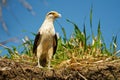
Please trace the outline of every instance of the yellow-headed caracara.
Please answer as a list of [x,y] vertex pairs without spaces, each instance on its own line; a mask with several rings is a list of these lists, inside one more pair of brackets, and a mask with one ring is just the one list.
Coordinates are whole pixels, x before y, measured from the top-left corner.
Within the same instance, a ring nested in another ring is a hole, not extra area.
[[60,15],[59,13],[55,11],[50,11],[52,12],[47,13],[46,17],[36,36],[34,41],[33,50],[33,54],[34,52],[37,56],[38,60],[38,67],[40,68],[45,67],[47,66],[50,70],[51,60],[53,55],[55,54],[57,46],[57,36],[55,32],[54,25],[54,20],[57,18],[61,17],[61,13]]

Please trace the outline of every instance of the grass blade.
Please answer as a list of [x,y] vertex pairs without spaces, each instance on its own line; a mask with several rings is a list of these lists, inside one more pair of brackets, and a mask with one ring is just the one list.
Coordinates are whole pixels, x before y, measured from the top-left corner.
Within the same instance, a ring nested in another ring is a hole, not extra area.
[[64,27],[61,27],[64,37],[63,39],[65,44],[67,40],[66,34],[66,32],[64,28]]
[[93,15],[92,17],[93,13],[93,7],[91,5],[90,14],[90,26],[92,35],[92,39],[94,39],[94,33],[92,27],[92,19]]
[[67,22],[69,22],[73,24],[74,26],[75,34],[81,34],[81,32],[77,25],[71,21],[67,19]]
[[84,52],[86,50],[87,46],[87,41],[86,32],[85,23],[84,26],[83,30],[84,34]]

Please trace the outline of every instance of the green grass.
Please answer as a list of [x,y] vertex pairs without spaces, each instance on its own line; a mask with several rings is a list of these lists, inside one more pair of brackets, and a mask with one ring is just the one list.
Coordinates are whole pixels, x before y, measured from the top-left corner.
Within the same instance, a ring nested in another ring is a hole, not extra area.
[[[90,14],[90,22],[91,34],[88,34],[91,36],[87,36],[86,25],[84,22],[83,30],[81,31],[78,26],[78,25],[73,22],[72,21],[67,19],[66,22],[69,24],[73,25],[74,29],[74,30],[73,34],[71,38],[67,39],[66,35],[66,31],[65,31],[64,27],[61,26],[61,28],[63,32],[64,37],[62,38],[61,36],[58,40],[58,44],[57,51],[53,58],[52,63],[54,65],[60,64],[63,61],[75,58],[76,59],[81,59],[96,58],[101,59],[101,57],[106,58],[113,56],[116,56],[117,48],[117,36],[113,36],[112,39],[112,41],[110,43],[110,47],[107,48],[106,46],[106,42],[105,44],[104,39],[102,35],[100,20],[99,20],[97,28],[97,33],[96,37],[95,35],[92,28],[92,21],[93,23],[92,18],[92,9],[91,7]],[[23,44],[20,46],[24,48],[24,50],[20,53],[19,54],[16,47],[9,48],[5,48],[8,52],[10,56],[9,58],[14,59],[19,59],[20,61],[24,60],[28,61],[32,61],[31,58],[33,58],[32,47],[33,49],[33,40],[31,40],[26,37],[23,41]],[[92,41],[91,43],[87,43],[91,40],[90,38],[92,38]],[[27,58],[27,59],[24,58],[28,57]],[[35,35],[34,33],[33,35]]]

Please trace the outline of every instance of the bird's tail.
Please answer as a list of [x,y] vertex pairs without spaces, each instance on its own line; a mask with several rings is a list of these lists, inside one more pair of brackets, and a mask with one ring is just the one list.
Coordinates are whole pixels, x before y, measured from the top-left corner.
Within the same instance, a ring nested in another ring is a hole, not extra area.
[[41,66],[46,67],[47,65],[47,60],[45,58],[41,60],[40,61]]

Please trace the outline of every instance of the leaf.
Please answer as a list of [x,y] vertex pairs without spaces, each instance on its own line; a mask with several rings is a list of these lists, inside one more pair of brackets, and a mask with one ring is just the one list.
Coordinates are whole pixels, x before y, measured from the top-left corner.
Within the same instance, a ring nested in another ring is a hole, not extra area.
[[87,47],[87,42],[86,33],[85,22],[84,24],[84,29],[83,27],[84,37],[85,37],[84,40],[84,51],[85,51]]
[[100,41],[101,37],[101,33],[100,24],[100,20],[99,20],[97,33],[98,41]]
[[63,39],[65,44],[67,40],[66,34],[66,32],[64,28],[64,27],[61,27],[64,37]]
[[113,43],[113,52],[116,53],[117,47],[117,34],[114,38]]
[[92,27],[92,19],[93,15],[92,17],[93,13],[93,6],[91,6],[90,13],[90,26],[92,35],[92,39],[96,38],[94,37],[94,33]]
[[92,19],[93,11],[93,7],[91,5],[90,14],[90,26],[92,29]]
[[64,43],[66,43],[67,39],[65,28],[56,20],[55,20],[60,27],[62,31],[64,36],[63,41],[64,39]]
[[77,25],[71,21],[67,19],[67,22],[69,22],[73,24],[74,26],[75,35],[80,35],[81,33],[81,32]]
[[100,20],[99,20],[97,33],[97,45],[100,49],[101,47],[101,33],[100,24]]
[[37,34],[33,32],[30,33],[35,36],[37,35]]

